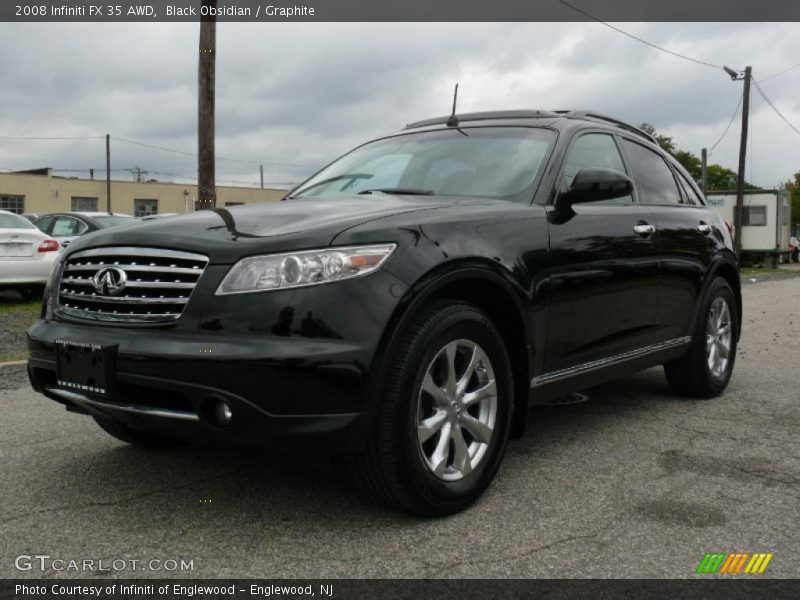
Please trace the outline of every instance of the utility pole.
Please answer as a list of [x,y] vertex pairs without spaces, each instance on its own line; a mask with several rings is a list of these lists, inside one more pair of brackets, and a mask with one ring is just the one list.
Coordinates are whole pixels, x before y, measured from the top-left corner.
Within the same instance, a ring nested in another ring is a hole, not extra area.
[[703,195],[705,196],[707,192],[707,159],[708,155],[707,152],[707,148],[702,148],[701,153],[701,184]]
[[110,150],[110,134],[106,134],[105,138],[106,144],[106,183],[107,205],[107,212],[113,215],[111,207],[111,173]]
[[[215,68],[216,46],[216,18],[212,16],[201,16],[200,23],[198,77],[198,209],[210,209],[216,207],[215,164]],[[202,0],[202,5],[212,9],[216,9],[217,0]],[[213,15],[216,10],[208,10]]]
[[743,93],[742,118],[739,160],[737,178],[737,193],[734,217],[735,235],[734,244],[737,256],[741,256],[742,246],[742,232],[746,159],[747,139],[748,135],[749,115],[750,86],[752,74],[752,70],[751,66],[746,66],[743,79]]
[[263,165],[259,165],[260,171],[260,188],[263,189],[264,189],[264,180]]

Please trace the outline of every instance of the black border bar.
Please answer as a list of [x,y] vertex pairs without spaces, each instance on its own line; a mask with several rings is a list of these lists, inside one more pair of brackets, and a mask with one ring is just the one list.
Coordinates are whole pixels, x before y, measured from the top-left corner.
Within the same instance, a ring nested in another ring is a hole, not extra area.
[[[485,0],[294,0],[218,0],[218,22],[282,22],[291,21],[326,22],[574,22],[598,20],[617,22],[784,22],[800,21],[800,3],[795,0]],[[201,0],[1,0],[0,5],[0,22],[192,22],[201,19]],[[168,7],[190,9],[170,13]]]
[[[688,600],[746,600],[797,598],[800,587],[800,580],[763,579],[759,576],[732,576],[726,577],[713,576],[676,580],[608,580],[586,579],[560,580],[503,580],[469,579],[446,580],[328,579],[264,580],[168,579],[111,579],[100,577],[89,579],[59,579],[0,580],[0,599],[73,600],[92,598],[107,600],[160,600],[166,598],[196,600],[251,600],[265,598],[287,600],[349,600],[353,599],[434,600],[556,599],[560,600],[583,599],[601,599],[660,600],[678,598]],[[152,587],[152,593],[132,593],[122,587],[131,585]],[[42,587],[45,593],[21,592],[17,586]],[[68,593],[79,588],[86,588],[84,593]],[[214,587],[221,588],[224,592],[213,592]],[[300,592],[287,593],[292,587]]]

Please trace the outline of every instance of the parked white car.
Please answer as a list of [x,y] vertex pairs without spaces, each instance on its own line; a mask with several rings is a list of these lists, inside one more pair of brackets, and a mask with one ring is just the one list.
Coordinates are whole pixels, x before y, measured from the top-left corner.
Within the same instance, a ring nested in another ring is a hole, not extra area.
[[26,219],[8,211],[0,210],[0,289],[18,289],[25,297],[34,297],[41,292],[54,266],[57,262],[60,246],[58,242],[37,228]]

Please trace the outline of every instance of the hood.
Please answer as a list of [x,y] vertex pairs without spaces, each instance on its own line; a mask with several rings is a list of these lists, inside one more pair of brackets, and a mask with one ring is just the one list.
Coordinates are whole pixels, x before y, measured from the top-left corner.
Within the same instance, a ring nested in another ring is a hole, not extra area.
[[128,227],[103,230],[82,237],[70,245],[70,252],[91,247],[114,246],[146,246],[198,252],[208,255],[214,263],[231,262],[250,254],[287,251],[296,249],[328,246],[338,234],[348,229],[373,220],[403,213],[445,208],[461,204],[481,204],[486,200],[430,196],[395,196],[383,194],[368,195],[331,199],[305,198],[208,210],[162,219],[156,219]]

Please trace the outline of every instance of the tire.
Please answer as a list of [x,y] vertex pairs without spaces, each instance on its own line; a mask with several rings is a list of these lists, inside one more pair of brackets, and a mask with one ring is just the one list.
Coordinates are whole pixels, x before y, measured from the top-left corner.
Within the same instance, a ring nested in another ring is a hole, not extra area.
[[[711,282],[702,303],[701,312],[693,334],[690,349],[683,357],[664,365],[665,374],[670,385],[676,393],[686,396],[700,398],[709,398],[716,397],[724,391],[731,377],[735,362],[739,331],[739,324],[737,306],[733,292],[729,284],[722,277],[717,277]],[[717,357],[727,359],[723,367],[721,362],[715,362],[715,369],[711,367],[711,344],[716,345]],[[728,333],[724,338],[720,330],[712,331],[712,322],[716,328],[723,321],[727,321]],[[724,351],[724,339],[728,340],[727,358]],[[722,308],[723,304],[727,308],[727,313]],[[712,342],[710,335],[716,336]]]
[[43,285],[31,285],[18,289],[24,301],[25,300],[43,299],[45,286]]
[[174,447],[180,445],[179,441],[168,437],[150,433],[131,428],[124,424],[111,420],[98,417],[93,417],[96,422],[106,433],[119,440],[138,447],[154,449],[164,449]]
[[[394,508],[422,516],[442,516],[460,511],[476,500],[490,484],[498,469],[507,445],[513,408],[513,378],[510,360],[502,336],[485,314],[473,305],[452,300],[437,302],[425,307],[401,333],[393,354],[389,358],[380,390],[381,403],[375,429],[365,451],[355,457],[353,464],[356,481],[363,490]],[[420,433],[418,426],[424,422],[428,432]]]

